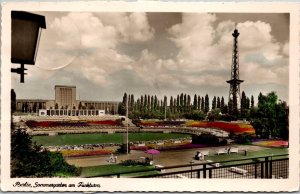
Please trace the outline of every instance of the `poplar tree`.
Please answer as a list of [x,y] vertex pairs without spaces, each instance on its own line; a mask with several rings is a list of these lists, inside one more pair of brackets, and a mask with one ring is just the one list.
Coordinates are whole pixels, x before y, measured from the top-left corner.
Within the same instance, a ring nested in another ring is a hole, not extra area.
[[217,106],[216,107],[220,109],[221,107],[220,99],[221,98],[217,97]]
[[196,110],[198,105],[197,99],[197,95],[195,93],[194,97],[193,106],[193,110]]
[[191,98],[190,95],[187,95],[187,110],[190,111],[191,102]]
[[173,108],[174,110],[173,105],[173,97],[171,95],[170,100],[170,112],[173,112]]
[[205,96],[205,105],[204,110],[206,114],[210,109],[209,104],[209,97],[207,93]]
[[202,97],[201,100],[201,109],[204,113],[205,111],[205,104],[204,97]]
[[251,108],[254,108],[254,98],[252,94],[251,97]]
[[212,101],[212,110],[216,108],[216,97],[215,95]]

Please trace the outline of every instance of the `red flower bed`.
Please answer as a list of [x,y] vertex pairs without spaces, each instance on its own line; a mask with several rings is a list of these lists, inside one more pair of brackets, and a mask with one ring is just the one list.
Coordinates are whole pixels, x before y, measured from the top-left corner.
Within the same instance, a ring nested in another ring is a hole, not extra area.
[[30,120],[31,121],[27,121],[25,122],[27,126],[32,127],[56,127],[60,125],[56,122],[50,121],[43,121],[39,122]]
[[217,122],[201,122],[196,121],[192,122],[188,122],[185,124],[189,127],[193,127],[210,128],[215,128],[220,129],[225,131],[234,133],[238,134],[241,133],[245,133],[254,134],[255,132],[254,128],[250,124],[238,123]]
[[122,124],[121,120],[112,120],[94,121],[87,121],[89,122],[81,121],[44,121],[36,122],[38,121],[28,120],[30,121],[26,121],[26,125],[32,128],[39,127],[59,127],[63,126],[74,127],[85,126],[98,125],[117,126],[121,126]]
[[131,151],[132,150],[136,150],[145,151],[149,149],[149,147],[147,146],[130,146]]
[[121,124],[116,120],[102,120],[100,121],[89,121],[88,124],[104,125],[109,125],[116,126]]

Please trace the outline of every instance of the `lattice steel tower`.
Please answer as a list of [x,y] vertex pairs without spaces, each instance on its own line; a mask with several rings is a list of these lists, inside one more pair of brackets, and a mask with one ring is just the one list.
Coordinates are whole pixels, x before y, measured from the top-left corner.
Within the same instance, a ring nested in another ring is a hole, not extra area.
[[225,81],[230,84],[229,96],[228,103],[229,112],[233,115],[237,115],[239,111],[240,107],[240,83],[242,83],[244,81],[239,79],[239,62],[238,43],[238,37],[240,33],[239,33],[237,29],[236,28],[232,34],[233,38],[234,36],[233,51],[232,56],[231,75],[231,80]]

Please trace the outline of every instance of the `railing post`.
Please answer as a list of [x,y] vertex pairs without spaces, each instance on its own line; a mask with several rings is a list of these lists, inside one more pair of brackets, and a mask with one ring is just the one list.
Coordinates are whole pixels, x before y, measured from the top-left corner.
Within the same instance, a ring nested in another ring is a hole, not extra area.
[[203,178],[206,178],[206,164],[204,164],[203,167]]
[[269,176],[270,174],[269,178],[272,178],[272,165],[273,161],[272,160],[272,156],[271,159],[269,163],[270,163],[269,168]]
[[209,177],[211,180],[212,176],[212,169],[209,169]]
[[261,179],[265,178],[264,177],[264,162],[261,162]]
[[265,178],[269,178],[269,173],[268,172],[269,168],[268,170],[269,166],[268,168],[269,164],[268,166],[269,161],[268,163],[268,157],[265,157]]
[[200,176],[200,168],[197,172],[197,177],[199,180]]
[[257,179],[257,168],[259,164],[259,162],[258,164],[256,160],[255,167],[255,179]]

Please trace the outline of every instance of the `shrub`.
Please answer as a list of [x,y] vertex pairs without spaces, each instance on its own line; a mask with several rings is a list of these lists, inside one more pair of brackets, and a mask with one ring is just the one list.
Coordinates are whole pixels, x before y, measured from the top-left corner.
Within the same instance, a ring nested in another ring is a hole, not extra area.
[[243,134],[236,135],[234,139],[236,143],[241,144],[251,144],[252,137],[248,134],[247,133],[243,133]]
[[124,166],[133,166],[141,164],[137,161],[129,159],[130,160],[121,161],[121,164]]
[[[117,153],[127,153],[127,144],[124,144],[120,145],[121,146],[117,149]],[[128,145],[128,153],[130,153],[130,145]]]
[[11,177],[41,177],[66,176],[78,176],[79,173],[76,167],[68,164],[60,153],[53,153],[47,150],[42,149],[41,147],[32,142],[31,137],[27,134],[25,130],[21,129],[17,129],[12,131],[11,140]]
[[219,138],[213,135],[206,133],[204,133],[200,135],[193,135],[192,138],[192,143],[195,144],[204,144],[210,146],[218,146],[225,145],[227,144],[227,140],[224,139],[220,141]]

